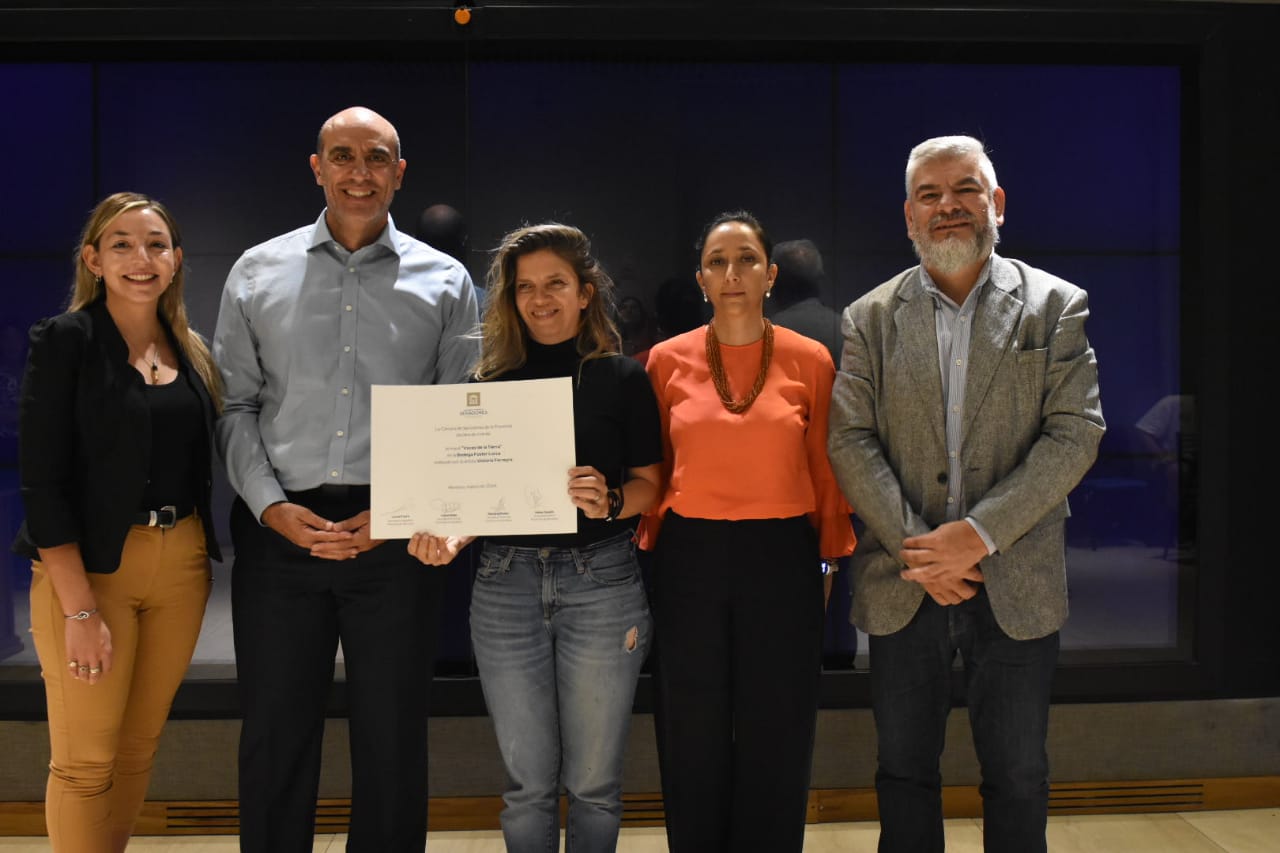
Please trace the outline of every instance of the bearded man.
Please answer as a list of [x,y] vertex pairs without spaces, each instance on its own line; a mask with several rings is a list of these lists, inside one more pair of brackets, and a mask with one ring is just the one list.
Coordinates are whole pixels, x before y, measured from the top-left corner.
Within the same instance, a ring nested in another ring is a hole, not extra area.
[[1064,533],[1068,494],[1092,464],[1104,430],[1095,355],[1085,335],[1086,291],[1024,263],[994,254],[1007,199],[982,143],[968,136],[930,138],[911,150],[906,169],[905,225],[921,262],[863,296],[843,311],[843,355],[833,391],[828,447],[836,478],[867,527],[851,560],[854,593],[851,620],[870,636],[871,688],[878,742],[877,793],[881,826],[880,852],[944,850],[939,762],[951,700],[952,666],[957,654],[963,659],[966,702],[981,772],[985,851],[1044,852],[1048,796],[1047,727],[1051,685],[1067,610]]

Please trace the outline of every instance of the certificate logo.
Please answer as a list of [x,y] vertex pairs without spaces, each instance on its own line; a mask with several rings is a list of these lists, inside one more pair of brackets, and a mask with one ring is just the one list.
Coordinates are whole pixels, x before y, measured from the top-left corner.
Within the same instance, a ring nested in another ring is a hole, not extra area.
[[481,391],[467,391],[465,394],[466,405],[458,414],[465,417],[479,417],[488,416],[488,411],[481,404]]

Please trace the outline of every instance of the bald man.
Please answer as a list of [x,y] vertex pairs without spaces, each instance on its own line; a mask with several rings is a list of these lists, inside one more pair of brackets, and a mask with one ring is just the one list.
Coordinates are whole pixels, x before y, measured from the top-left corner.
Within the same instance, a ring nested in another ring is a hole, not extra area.
[[383,116],[359,106],[335,114],[322,125],[310,164],[327,204],[317,221],[250,249],[234,264],[225,286],[213,347],[227,390],[217,433],[237,497],[230,518],[234,550],[232,614],[243,719],[239,755],[241,850],[247,853],[301,853],[312,849],[324,719],[338,644],[342,645],[348,689],[352,782],[348,853],[422,852],[426,833],[428,691],[432,678],[443,574],[424,567],[401,547],[369,538],[370,386],[462,382],[477,356],[476,342],[465,337],[477,320],[476,293],[466,270],[457,260],[397,230],[388,211],[407,169],[396,130]]

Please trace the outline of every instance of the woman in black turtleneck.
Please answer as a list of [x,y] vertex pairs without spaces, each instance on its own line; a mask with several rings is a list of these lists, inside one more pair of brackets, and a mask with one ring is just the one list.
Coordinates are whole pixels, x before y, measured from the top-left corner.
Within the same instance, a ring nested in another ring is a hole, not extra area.
[[[516,229],[505,237],[490,268],[478,382],[572,377],[577,466],[568,471],[567,489],[579,511],[577,533],[486,538],[472,596],[471,633],[483,689],[510,780],[501,821],[508,851],[554,851],[559,849],[558,790],[563,783],[569,798],[567,831],[574,853],[615,850],[620,823],[622,762],[637,677],[650,644],[651,620],[634,550],[635,521],[657,498],[662,449],[658,411],[650,383],[639,362],[619,355],[620,339],[607,311],[613,283],[591,253],[588,238],[577,228],[553,223]],[[448,563],[470,539],[417,534],[408,549],[426,564]]]

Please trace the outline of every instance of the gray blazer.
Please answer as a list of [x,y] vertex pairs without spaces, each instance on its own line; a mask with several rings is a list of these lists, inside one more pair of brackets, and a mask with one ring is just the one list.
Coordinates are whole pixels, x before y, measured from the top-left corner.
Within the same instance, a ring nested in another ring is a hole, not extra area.
[[[1024,263],[995,256],[972,328],[961,442],[965,513],[980,522],[998,550],[980,563],[992,609],[1001,629],[1016,640],[1040,637],[1059,629],[1067,617],[1064,532],[1068,495],[1093,463],[1105,426],[1101,412],[1096,359],[1083,328],[1088,314],[1086,291]],[[833,391],[828,448],[836,478],[866,527],[851,560],[854,595],[850,620],[871,635],[899,631],[914,616],[925,594],[922,586],[898,577],[904,567],[897,556],[905,537],[929,532],[946,520],[947,470],[944,417],[933,299],[921,284],[918,266],[893,278],[855,301],[843,313],[844,348]]]

